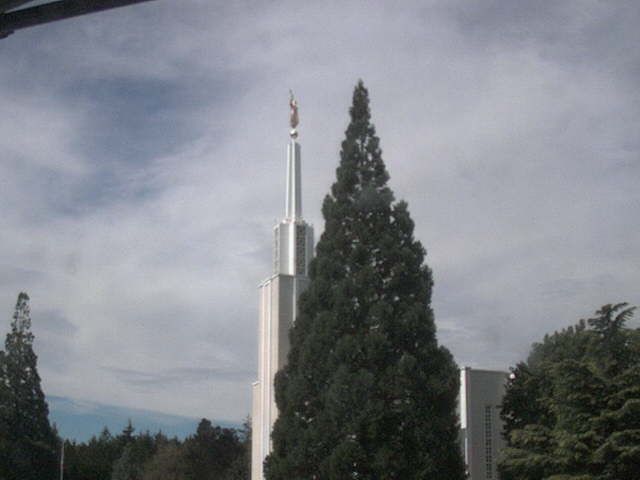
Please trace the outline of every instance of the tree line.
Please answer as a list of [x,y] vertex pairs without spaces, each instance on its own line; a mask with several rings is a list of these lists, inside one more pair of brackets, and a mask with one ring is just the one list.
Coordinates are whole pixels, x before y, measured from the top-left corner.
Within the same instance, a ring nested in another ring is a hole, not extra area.
[[83,443],[65,441],[64,456],[64,480],[248,480],[249,476],[250,429],[248,421],[242,431],[214,426],[208,419],[202,419],[198,425],[195,433],[182,441],[176,438],[168,438],[160,432],[153,435],[148,432],[134,434],[134,428],[130,422],[119,435],[114,436],[105,428],[100,434]]

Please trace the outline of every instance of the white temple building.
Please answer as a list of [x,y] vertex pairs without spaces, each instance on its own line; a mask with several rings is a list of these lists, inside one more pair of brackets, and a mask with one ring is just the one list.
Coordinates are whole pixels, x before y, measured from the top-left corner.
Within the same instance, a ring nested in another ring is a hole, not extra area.
[[474,369],[467,367],[460,370],[459,413],[460,417],[460,436],[461,448],[466,465],[469,480],[499,480],[497,468],[497,461],[500,453],[505,446],[505,441],[502,435],[504,424],[500,417],[501,408],[508,376],[508,372]]
[[[296,101],[291,97],[291,125],[290,138],[287,148],[286,207],[284,219],[274,227],[273,274],[259,285],[258,379],[253,385],[251,467],[251,480],[264,480],[263,462],[272,449],[271,433],[278,414],[274,391],[274,379],[276,374],[286,363],[289,350],[289,331],[295,322],[297,314],[297,299],[309,284],[308,267],[313,255],[314,242],[313,229],[302,217],[301,164],[301,150],[297,140],[298,111]],[[504,372],[473,369],[467,367],[460,370],[459,414],[460,418],[460,440],[469,480],[499,480],[497,470],[497,458],[505,443],[501,435],[503,426],[500,416],[500,410],[508,374]]]
[[258,380],[253,383],[251,480],[263,480],[263,461],[271,451],[271,432],[278,413],[276,405],[273,384],[275,375],[286,363],[289,350],[289,330],[296,320],[298,295],[308,286],[308,266],[313,254],[313,228],[302,219],[301,164],[301,153],[297,138],[296,128],[298,123],[297,104],[292,96],[291,103],[291,127],[290,138],[287,148],[287,180],[285,218],[274,227],[273,274],[259,285],[259,293]]

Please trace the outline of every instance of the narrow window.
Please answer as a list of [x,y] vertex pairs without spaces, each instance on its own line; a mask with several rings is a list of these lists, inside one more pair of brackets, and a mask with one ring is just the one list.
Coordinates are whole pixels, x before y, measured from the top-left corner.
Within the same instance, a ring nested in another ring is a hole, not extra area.
[[279,273],[279,251],[280,247],[279,245],[280,229],[275,227],[274,232],[274,245],[273,262],[274,260],[273,270],[275,274]]
[[493,479],[493,447],[492,443],[493,439],[493,428],[492,407],[489,405],[485,407],[485,467],[486,479]]
[[296,228],[296,274],[299,275],[306,275],[306,230],[304,225],[297,225]]

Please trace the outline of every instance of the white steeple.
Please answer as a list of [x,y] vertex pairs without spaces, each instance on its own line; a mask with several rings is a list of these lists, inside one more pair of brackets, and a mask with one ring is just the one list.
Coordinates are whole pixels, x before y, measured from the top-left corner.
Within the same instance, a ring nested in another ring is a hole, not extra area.
[[289,103],[290,109],[290,141],[287,148],[287,186],[286,209],[286,220],[296,220],[302,218],[301,187],[300,170],[300,147],[296,140],[298,136],[297,127],[299,123],[299,119],[298,104],[291,90]]
[[287,147],[287,181],[286,204],[286,220],[297,220],[302,218],[301,178],[300,166],[301,162],[300,153],[300,146],[294,138],[291,139]]
[[253,383],[252,432],[252,480],[263,480],[263,461],[271,451],[271,432],[278,413],[275,399],[273,382],[276,373],[286,364],[289,347],[289,330],[297,318],[297,298],[308,285],[308,266],[313,254],[313,228],[302,219],[301,172],[301,159],[300,146],[297,142],[298,104],[291,93],[290,139],[287,148],[287,177],[285,218],[274,227],[274,273],[259,286],[260,297],[258,335],[258,381]]

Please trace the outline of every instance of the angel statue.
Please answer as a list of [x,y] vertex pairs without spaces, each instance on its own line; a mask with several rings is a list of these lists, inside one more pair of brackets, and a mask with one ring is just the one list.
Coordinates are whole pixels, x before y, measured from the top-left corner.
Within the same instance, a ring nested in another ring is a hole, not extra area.
[[291,130],[290,134],[292,138],[297,138],[297,132],[296,127],[298,126],[299,122],[298,108],[298,104],[294,97],[293,93],[290,89],[290,98],[289,102],[290,108],[290,122]]

